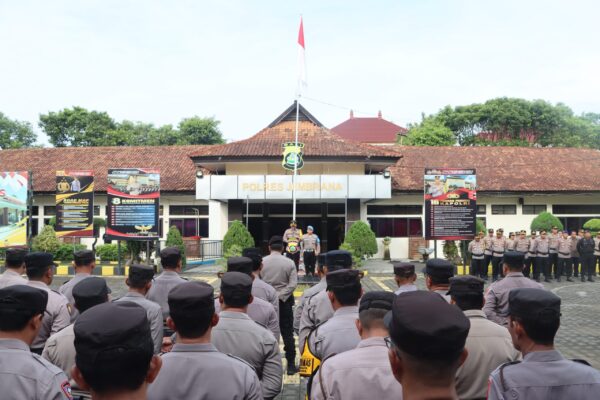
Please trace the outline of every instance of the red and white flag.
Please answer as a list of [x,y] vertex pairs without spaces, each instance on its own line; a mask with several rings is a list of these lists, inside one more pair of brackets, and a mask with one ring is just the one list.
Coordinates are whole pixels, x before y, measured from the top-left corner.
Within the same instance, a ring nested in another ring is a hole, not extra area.
[[301,16],[298,38],[298,95],[306,88],[307,84],[306,70],[305,49],[305,45],[302,16]]

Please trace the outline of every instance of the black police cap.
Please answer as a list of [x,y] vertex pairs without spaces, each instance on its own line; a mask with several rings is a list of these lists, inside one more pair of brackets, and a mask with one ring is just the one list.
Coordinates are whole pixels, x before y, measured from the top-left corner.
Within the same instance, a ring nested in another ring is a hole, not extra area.
[[512,265],[519,266],[517,265],[523,266],[524,262],[524,253],[516,251],[508,251],[504,253],[504,258],[503,262]]
[[359,312],[370,309],[376,309],[391,310],[395,296],[392,292],[382,291],[371,291],[364,294],[361,298],[359,306]]
[[24,248],[8,248],[6,251],[5,259],[7,264],[14,265],[22,264],[28,252],[28,250]]
[[282,236],[274,235],[276,236],[272,236],[269,241],[269,246],[274,245],[283,245],[283,240]]
[[439,294],[426,291],[405,292],[400,296],[396,296],[391,311],[386,314],[384,322],[395,345],[403,351],[418,358],[433,360],[445,360],[451,358],[458,357],[464,348],[466,340],[470,327],[470,321],[458,307],[449,304]]
[[245,299],[251,295],[252,285],[252,278],[246,274],[238,272],[226,272],[221,278],[221,287],[220,285],[221,293],[227,298]]
[[150,326],[145,309],[133,302],[121,301],[123,302],[108,302],[100,304],[89,309],[80,315],[75,322],[74,326],[76,358],[76,365],[81,368],[93,368],[100,355],[105,363],[114,358],[115,363],[120,362],[129,355],[142,354],[152,356],[153,352],[153,344],[150,331]]
[[42,252],[33,252],[26,255],[24,259],[25,264],[27,270],[34,270],[38,271],[40,270],[44,270],[50,266],[55,265],[54,259],[52,253]]
[[48,298],[48,294],[46,291],[25,285],[13,285],[0,289],[0,316],[10,318],[10,315],[19,314],[28,314],[32,315],[36,313],[43,313],[46,309]]
[[412,276],[415,272],[415,265],[411,263],[405,262],[395,262],[397,263],[393,263],[394,274],[401,277],[408,277]]
[[86,265],[91,263],[95,261],[95,257],[93,251],[85,249],[84,250],[80,250],[76,251],[73,253],[75,265]]
[[544,289],[536,288],[516,288],[509,291],[508,310],[508,314],[512,316],[532,320],[537,320],[545,318],[555,318],[560,317],[561,298],[555,294]]
[[352,254],[348,251],[344,250],[334,250],[327,253],[327,265],[329,272],[334,270],[351,268],[353,262],[352,258]]
[[326,276],[327,290],[334,289],[341,289],[354,286],[360,283],[360,274],[358,270],[342,269],[331,272],[328,272]]
[[204,311],[206,310],[214,312],[214,288],[206,282],[192,281],[180,284],[171,289],[168,295],[168,302],[171,313],[189,313],[194,314],[200,311]]
[[76,304],[83,303],[89,304],[90,303],[100,304],[106,301],[109,291],[108,285],[103,278],[90,276],[75,284],[72,291],[72,294]]
[[262,263],[262,259],[263,259],[260,249],[256,248],[247,248],[242,251],[242,256],[245,257],[252,259],[253,263],[253,271],[257,271],[260,267]]
[[442,259],[437,258],[433,258],[428,260],[425,267],[422,272],[433,277],[440,278],[451,278],[454,274],[454,266],[449,261]]
[[131,264],[129,267],[129,271],[128,276],[131,283],[135,284],[139,284],[151,281],[153,279],[155,271],[153,266],[146,265],[140,264]]
[[478,277],[467,275],[462,276],[456,276],[449,279],[450,285],[447,294],[453,295],[470,294],[483,294],[484,288],[484,281]]
[[160,254],[161,260],[161,264],[165,267],[176,267],[177,263],[181,260],[182,257],[180,249],[177,247],[168,247],[161,250]]
[[227,261],[227,272],[240,272],[248,275],[252,274],[254,263],[252,259],[248,257],[230,257]]

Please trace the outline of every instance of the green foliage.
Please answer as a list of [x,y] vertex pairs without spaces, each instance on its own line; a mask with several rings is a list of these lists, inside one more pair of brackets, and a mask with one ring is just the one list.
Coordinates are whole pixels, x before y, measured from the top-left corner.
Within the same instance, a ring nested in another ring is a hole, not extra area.
[[375,233],[371,229],[369,225],[363,221],[357,221],[352,224],[345,237],[343,245],[347,246],[345,249],[352,252],[353,256],[361,260],[366,257],[372,257],[378,250]]
[[[102,262],[109,261],[118,261],[118,244],[104,244],[96,247],[96,253]],[[123,258],[123,253],[122,256]]]
[[255,241],[254,239],[246,227],[241,221],[235,219],[231,224],[228,230],[223,239],[223,251],[226,255],[234,245],[238,245],[241,249],[255,246]]
[[101,227],[105,227],[106,226],[106,222],[105,218],[95,217],[93,219],[93,225],[96,229]]
[[176,226],[171,226],[167,234],[166,247],[177,247],[180,249],[182,256],[182,266],[186,266],[186,251],[184,242],[180,232]]
[[537,217],[532,220],[530,228],[536,231],[545,230],[550,233],[552,226],[556,226],[559,231],[563,230],[563,226],[560,220],[552,214],[548,212],[541,212]]
[[145,246],[146,242],[142,241],[137,241],[131,240],[129,241],[122,241],[122,252],[124,250],[127,255],[128,262],[129,264],[133,263],[137,263],[141,262],[140,253]]
[[74,257],[73,253],[76,251],[86,249],[88,246],[81,244],[61,244],[58,249],[54,254],[55,259],[62,261],[73,261]]
[[40,115],[39,126],[47,135],[51,144],[57,147],[78,146],[99,146],[106,145],[107,141],[107,132],[116,129],[116,124],[112,118],[105,112],[89,111],[81,107],[74,107],[71,109],[66,108],[60,111]]
[[31,147],[35,145],[36,139],[36,135],[33,131],[32,127],[30,123],[10,119],[2,113],[0,111],[0,149],[11,149],[27,147]]
[[355,253],[352,247],[349,243],[344,242],[340,245],[339,249],[341,250],[345,250],[351,253],[352,257],[353,263],[356,267],[360,267],[362,264],[362,258]]
[[480,234],[478,233],[482,231],[485,233],[487,230],[485,225],[482,219],[477,218],[476,221],[476,234]]
[[443,253],[446,259],[451,262],[455,264],[459,263],[460,262],[459,251],[455,241],[453,240],[445,240],[443,246]]
[[38,251],[47,252],[55,254],[58,250],[60,246],[60,243],[56,235],[55,231],[53,227],[49,225],[45,225],[39,235],[33,238],[32,247],[32,251]]
[[426,118],[419,124],[414,124],[409,126],[409,130],[405,140],[406,145],[421,146],[453,146],[456,142],[456,138],[453,132],[440,121],[433,118]]
[[177,144],[218,144],[225,143],[221,132],[218,126],[220,122],[212,118],[201,118],[197,116],[193,116],[195,117],[183,119],[179,124],[179,136]]
[[594,218],[587,221],[586,222],[583,226],[584,229],[587,229],[591,231],[594,235],[598,232],[600,231],[600,219],[596,218]]

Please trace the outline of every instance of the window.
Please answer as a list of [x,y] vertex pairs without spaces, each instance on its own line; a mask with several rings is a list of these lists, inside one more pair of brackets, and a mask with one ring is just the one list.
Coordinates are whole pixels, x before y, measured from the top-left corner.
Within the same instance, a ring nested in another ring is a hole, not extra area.
[[39,206],[32,206],[32,216],[37,216],[39,213]]
[[386,237],[384,236],[395,237],[422,236],[422,223],[421,218],[370,218],[369,221],[372,229],[375,233],[376,237]]
[[335,214],[340,215],[344,215],[345,213],[345,204],[343,203],[328,203],[327,206],[327,211],[328,215],[332,215]]
[[600,214],[600,205],[595,204],[585,205],[580,205],[574,204],[572,205],[553,205],[552,209],[554,214]]
[[563,225],[564,229],[569,231],[582,229],[584,224],[590,219],[595,218],[600,218],[600,216],[591,216],[589,217],[558,217]]
[[93,214],[95,216],[99,216],[100,214],[100,206],[95,205],[94,207]]
[[44,214],[47,215],[52,216],[56,215],[56,206],[44,206]]
[[171,218],[170,221],[170,226],[176,226],[178,230],[179,230],[183,237],[190,237],[195,236],[208,237],[208,219],[204,218]]
[[492,205],[492,215],[515,215],[516,213],[516,205]]
[[204,206],[169,206],[169,211],[170,215],[188,215],[192,216],[197,215],[208,215],[208,205]]
[[537,215],[541,213],[541,212],[545,212],[547,208],[546,205],[523,205],[522,208],[522,214],[527,215]]
[[480,215],[485,215],[487,210],[487,209],[486,205],[477,205],[477,214]]
[[367,214],[370,215],[422,215],[422,205],[367,205]]

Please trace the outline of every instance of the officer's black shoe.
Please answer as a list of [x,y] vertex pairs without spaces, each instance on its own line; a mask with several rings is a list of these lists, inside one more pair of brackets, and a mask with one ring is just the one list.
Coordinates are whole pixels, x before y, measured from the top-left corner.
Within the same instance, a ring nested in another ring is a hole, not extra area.
[[546,277],[544,280],[544,282],[549,283],[553,282],[552,281],[551,279]]
[[588,281],[591,282],[595,282],[595,281],[592,277],[588,277]]
[[574,282],[574,281],[570,276],[568,277],[567,277],[566,281],[570,282]]
[[556,279],[557,282],[561,282],[561,277],[559,277],[557,278]]
[[540,278],[539,277],[535,277],[534,279],[536,282],[540,282]]
[[287,375],[294,375],[298,373],[299,371],[298,367],[294,364],[289,363],[287,367]]

